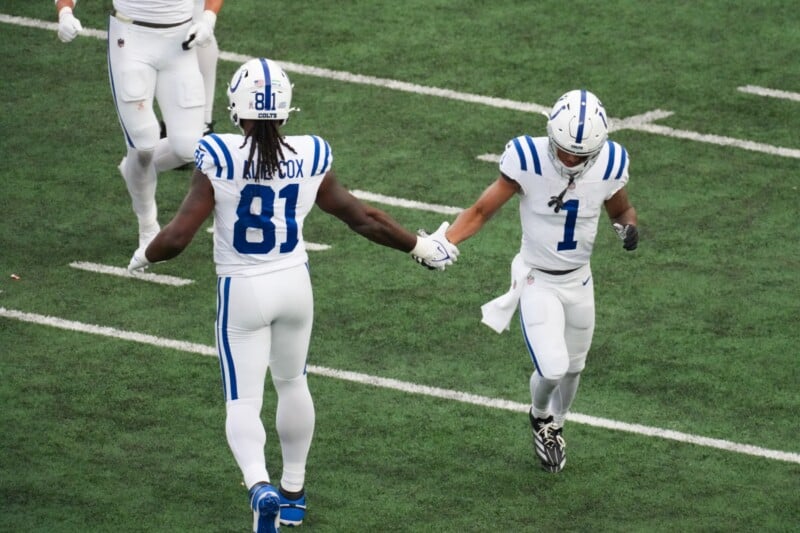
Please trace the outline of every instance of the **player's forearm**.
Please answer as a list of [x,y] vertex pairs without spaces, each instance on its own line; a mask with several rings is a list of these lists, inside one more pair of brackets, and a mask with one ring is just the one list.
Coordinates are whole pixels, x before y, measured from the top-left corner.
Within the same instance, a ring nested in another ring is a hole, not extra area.
[[623,225],[637,225],[637,214],[635,209],[632,205],[626,209],[618,216],[612,218],[612,223],[617,223]]
[[145,252],[146,259],[152,263],[164,261],[171,259],[177,256],[188,246],[192,239],[193,234],[186,232],[178,232],[174,231],[168,225],[149,245]]
[[72,0],[56,0],[55,4],[56,6],[56,12],[58,13],[60,12],[62,8],[67,7],[71,9],[75,8],[75,2]]
[[223,4],[223,0],[205,0],[204,10],[208,10],[212,11],[217,14],[219,13],[221,9]]
[[452,244],[457,244],[469,238],[478,232],[483,226],[488,219],[474,207],[470,207],[459,214],[446,233],[446,237]]
[[369,208],[366,213],[366,217],[357,222],[347,224],[352,230],[373,242],[378,244],[405,252],[410,252],[416,244],[417,236],[408,231],[388,215],[384,212],[373,208]]

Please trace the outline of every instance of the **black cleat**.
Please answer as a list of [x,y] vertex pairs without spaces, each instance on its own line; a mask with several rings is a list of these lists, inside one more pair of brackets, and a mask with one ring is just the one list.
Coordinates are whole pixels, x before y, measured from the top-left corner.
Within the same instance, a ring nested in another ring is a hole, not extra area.
[[536,419],[530,411],[529,415],[531,426],[535,451],[541,462],[543,469],[549,472],[554,473],[560,472],[564,468],[566,460],[565,447],[565,442],[562,436],[562,428],[555,428],[552,415],[545,419],[537,418]]

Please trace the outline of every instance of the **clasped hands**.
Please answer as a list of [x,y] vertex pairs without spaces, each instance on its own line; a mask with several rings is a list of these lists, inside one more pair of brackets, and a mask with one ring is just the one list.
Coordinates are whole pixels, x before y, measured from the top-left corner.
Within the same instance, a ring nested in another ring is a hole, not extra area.
[[445,270],[446,267],[452,265],[457,259],[460,252],[457,247],[448,240],[445,234],[449,226],[449,222],[444,221],[440,226],[433,234],[429,235],[423,230],[419,230],[416,245],[410,253],[417,262],[431,270]]

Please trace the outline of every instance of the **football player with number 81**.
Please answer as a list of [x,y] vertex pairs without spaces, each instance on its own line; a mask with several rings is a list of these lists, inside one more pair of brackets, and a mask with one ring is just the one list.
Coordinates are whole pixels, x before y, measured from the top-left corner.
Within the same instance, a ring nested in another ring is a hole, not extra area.
[[[243,134],[210,134],[203,137],[197,147],[191,187],[175,217],[145,249],[136,249],[128,267],[132,272],[176,256],[187,246],[208,216],[214,215],[214,258],[218,275],[216,337],[226,403],[226,431],[228,442],[248,488],[256,533],[275,532],[280,524],[293,526],[302,523],[306,514],[305,468],[315,423],[315,411],[305,374],[313,319],[313,302],[308,257],[303,236],[304,220],[314,205],[346,223],[353,231],[381,245],[407,252],[428,268],[443,270],[457,259],[458,249],[444,238],[447,222],[431,235],[416,235],[404,228],[384,212],[361,202],[338,182],[332,168],[333,155],[329,143],[315,135],[282,136],[280,130],[292,111],[292,85],[279,64],[263,57],[245,62],[233,75],[228,90],[230,117]],[[283,460],[279,487],[271,485],[264,453],[266,433],[260,416],[267,368],[277,393],[276,424]]]

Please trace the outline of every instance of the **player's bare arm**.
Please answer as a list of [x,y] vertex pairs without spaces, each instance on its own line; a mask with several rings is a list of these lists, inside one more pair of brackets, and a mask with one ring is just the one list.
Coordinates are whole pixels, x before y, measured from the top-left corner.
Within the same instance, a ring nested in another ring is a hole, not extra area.
[[379,244],[406,252],[410,252],[415,246],[418,238],[400,225],[385,212],[365,204],[355,197],[339,183],[333,171],[329,171],[324,177],[317,193],[316,204],[324,211],[338,218],[347,224],[352,230],[370,240]]
[[205,0],[204,9],[213,11],[215,13],[219,13],[225,0]]
[[635,250],[638,246],[639,235],[637,227],[637,214],[635,209],[629,201],[626,189],[624,187],[613,195],[610,199],[605,202],[605,207],[608,214],[611,219],[613,227],[619,237],[623,242],[623,246],[626,250],[631,251]]
[[214,209],[214,193],[213,188],[207,176],[199,170],[195,169],[193,174],[191,187],[177,213],[171,221],[150,244],[145,253],[147,259],[151,262],[158,262],[173,258],[180,254],[189,244],[198,230]]
[[629,200],[626,188],[623,188],[618,191],[608,200],[604,204],[608,215],[612,222],[623,226],[628,225],[637,225],[637,214],[635,209],[631,204]]
[[454,244],[458,244],[478,232],[508,200],[520,191],[519,184],[501,173],[496,181],[486,188],[474,204],[460,213],[446,233],[447,239]]

